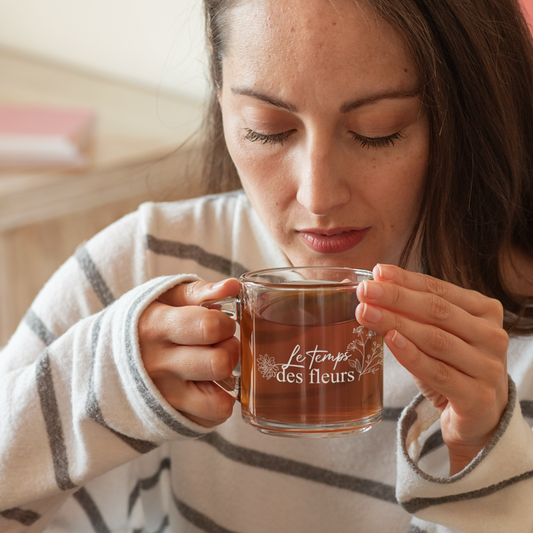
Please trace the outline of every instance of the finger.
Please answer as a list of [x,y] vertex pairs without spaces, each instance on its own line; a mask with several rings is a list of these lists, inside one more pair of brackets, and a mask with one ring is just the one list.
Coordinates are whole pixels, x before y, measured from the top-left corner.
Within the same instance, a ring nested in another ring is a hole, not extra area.
[[417,346],[396,331],[389,331],[385,337],[385,342],[401,365],[405,367],[413,376],[422,394],[437,408],[441,411],[441,421],[442,435],[450,453],[450,472],[455,473],[459,471],[474,458],[490,439],[499,423],[503,409],[507,403],[507,376],[503,373],[499,375],[499,380],[492,383],[479,380],[458,371],[439,360],[430,357],[420,351]]
[[[434,371],[444,371],[441,363],[471,377],[488,381],[494,379],[499,380],[499,376],[505,371],[505,350],[495,349],[494,345],[488,344],[485,350],[478,350],[452,334],[430,324],[421,324],[387,310],[365,304],[359,305],[356,311],[356,318],[360,324],[373,330],[385,337],[396,330],[417,349],[418,355],[423,354],[440,363],[432,363]],[[434,376],[425,376],[420,375],[421,370],[415,368],[413,374],[420,378],[434,380]]]
[[182,345],[213,345],[231,337],[235,334],[236,326],[235,321],[225,314],[219,311],[195,306],[174,307],[155,301],[143,314],[139,323],[139,334],[141,338],[148,338],[153,342],[170,342]]
[[392,282],[398,285],[414,291],[428,293],[436,295],[461,308],[471,315],[481,317],[492,317],[503,323],[503,308],[500,301],[486,297],[475,291],[459,287],[455,285],[424,274],[410,272],[393,265],[388,265],[378,264],[373,270],[374,279],[378,281],[388,282]]
[[424,389],[431,391],[429,398],[435,407],[443,408],[449,400],[459,410],[468,409],[472,401],[472,396],[477,380],[471,376],[459,371],[440,360],[428,356],[419,350],[417,346],[397,331],[391,331],[386,335],[384,340],[402,366],[407,370],[420,382],[424,384]]
[[200,281],[179,284],[163,294],[157,299],[161,302],[173,306],[195,306],[199,305],[205,301],[224,299],[236,295],[240,289],[240,283],[237,279],[229,278],[219,282],[211,283]]
[[213,346],[174,346],[161,351],[153,359],[145,362],[145,366],[153,381],[159,383],[173,380],[182,381],[211,381],[224,379],[231,375],[239,360],[239,341],[235,336]]
[[[396,330],[391,330],[385,335],[384,340],[399,362],[416,378],[445,397],[449,397],[450,391],[459,390],[461,384],[473,378],[464,373],[456,371],[445,362],[428,356],[419,349],[417,345]],[[442,392],[443,387],[447,393]]]
[[170,404],[178,411],[191,420],[205,427],[213,427],[222,423],[228,419],[232,414],[234,404],[236,400],[213,382],[206,381],[194,382],[190,381],[185,384],[186,388],[185,393],[170,399]]
[[[492,422],[483,419],[482,410],[488,413],[493,411],[500,414],[507,401],[507,375],[504,367],[497,368],[491,379],[483,380],[459,371],[438,359],[430,357],[418,349],[416,345],[397,331],[389,331],[385,337],[385,342],[402,366],[408,370],[423,385],[421,389],[422,393],[429,391],[428,397],[436,407],[444,407],[449,400],[458,414],[472,416],[480,424],[487,423],[490,427]],[[471,419],[469,425],[472,425]]]
[[492,320],[471,315],[462,308],[451,303],[446,299],[436,294],[414,290],[392,283],[387,283],[379,281],[365,281],[357,287],[357,295],[360,302],[367,303],[392,311],[421,323],[433,325],[454,335],[471,344],[481,345],[501,328],[497,320]]

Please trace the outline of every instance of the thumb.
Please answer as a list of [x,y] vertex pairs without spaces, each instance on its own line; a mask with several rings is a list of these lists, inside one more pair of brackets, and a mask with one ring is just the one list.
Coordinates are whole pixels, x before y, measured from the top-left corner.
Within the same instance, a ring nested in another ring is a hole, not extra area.
[[204,302],[224,299],[236,295],[240,289],[240,282],[234,278],[230,278],[214,283],[210,283],[203,281],[199,281],[184,283],[178,285],[170,289],[157,299],[164,304],[176,307],[192,305],[199,305]]

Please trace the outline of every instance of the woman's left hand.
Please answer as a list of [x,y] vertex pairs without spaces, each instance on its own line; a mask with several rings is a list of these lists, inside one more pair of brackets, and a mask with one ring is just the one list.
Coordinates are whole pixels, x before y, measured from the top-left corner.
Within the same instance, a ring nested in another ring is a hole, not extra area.
[[374,280],[362,283],[358,288],[359,305],[355,315],[360,324],[382,335],[394,356],[413,376],[418,387],[424,396],[441,411],[441,426],[443,439],[449,450],[451,476],[466,467],[488,442],[498,426],[508,400],[507,356],[508,336],[503,327],[503,308],[500,302],[474,291],[461,288],[423,274],[413,273],[392,265],[378,265],[373,269]]

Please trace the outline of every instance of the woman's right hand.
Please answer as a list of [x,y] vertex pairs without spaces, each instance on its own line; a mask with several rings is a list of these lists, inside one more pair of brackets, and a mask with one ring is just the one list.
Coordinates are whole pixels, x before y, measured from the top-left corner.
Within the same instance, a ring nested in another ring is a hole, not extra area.
[[210,300],[220,300],[237,294],[241,284],[235,279],[228,279],[214,284],[201,281],[180,284],[167,291],[147,307],[139,319],[138,330],[142,360],[149,376],[167,402],[189,419],[205,427],[212,427],[222,423],[231,416],[235,400],[212,381],[228,378],[238,363],[239,357],[239,341],[234,335],[236,328],[236,322],[221,311],[199,307],[200,303]]

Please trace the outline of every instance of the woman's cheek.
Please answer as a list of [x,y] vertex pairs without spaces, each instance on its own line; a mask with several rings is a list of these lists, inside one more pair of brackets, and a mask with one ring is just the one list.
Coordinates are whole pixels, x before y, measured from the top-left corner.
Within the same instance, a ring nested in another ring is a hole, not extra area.
[[255,175],[264,163],[257,150],[255,150],[250,145],[250,141],[241,141],[235,144],[229,151],[235,165],[239,171],[240,174],[246,176]]
[[241,176],[249,178],[269,176],[273,178],[278,174],[283,172],[283,169],[287,167],[287,158],[286,147],[281,145],[277,145],[264,144],[259,141],[253,142],[246,140],[242,137],[237,138],[233,137],[230,143],[227,143],[230,155]]

